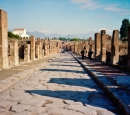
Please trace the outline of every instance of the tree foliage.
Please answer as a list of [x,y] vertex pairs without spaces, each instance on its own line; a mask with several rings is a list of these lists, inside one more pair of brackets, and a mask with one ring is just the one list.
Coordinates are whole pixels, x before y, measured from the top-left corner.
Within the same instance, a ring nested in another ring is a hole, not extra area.
[[128,37],[128,28],[130,25],[129,19],[123,19],[122,24],[120,29],[120,33],[121,37],[120,35],[121,39],[124,37]]
[[15,39],[19,39],[20,38],[19,35],[16,35],[9,31],[8,34],[8,38]]
[[60,37],[59,40],[66,41],[67,41],[67,38],[63,37]]
[[83,41],[88,39],[75,38],[70,38],[60,37],[59,39],[62,41]]

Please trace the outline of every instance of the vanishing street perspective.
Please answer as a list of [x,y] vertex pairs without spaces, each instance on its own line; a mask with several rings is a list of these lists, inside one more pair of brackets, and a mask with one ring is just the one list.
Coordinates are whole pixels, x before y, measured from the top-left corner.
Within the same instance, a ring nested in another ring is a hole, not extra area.
[[[0,8],[0,115],[130,115],[130,23],[128,18],[130,18],[130,11],[126,8],[130,7],[130,0],[124,2],[120,1],[88,0],[43,0],[14,0],[10,1],[6,0],[1,0],[0,3],[1,7]],[[94,30],[91,33],[88,29]],[[105,24],[106,28],[104,28],[103,24]],[[87,23],[84,22],[86,18]],[[94,24],[95,29],[92,28]],[[112,29],[105,29],[110,27]],[[97,14],[101,14],[98,17]],[[122,3],[123,7],[120,6]],[[112,19],[112,23],[110,23]]]

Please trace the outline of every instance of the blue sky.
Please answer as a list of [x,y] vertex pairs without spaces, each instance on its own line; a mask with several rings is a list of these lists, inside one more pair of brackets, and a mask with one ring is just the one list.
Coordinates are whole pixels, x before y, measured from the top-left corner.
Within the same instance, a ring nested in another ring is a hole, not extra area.
[[42,32],[46,34],[55,33],[66,35],[69,34],[83,33],[100,32],[101,29],[106,29],[106,30],[108,34],[112,32],[114,30],[120,29],[122,22],[123,19],[126,18],[130,20],[130,0],[0,0],[0,7],[8,13],[8,29],[21,28],[25,28],[28,32],[37,31]]

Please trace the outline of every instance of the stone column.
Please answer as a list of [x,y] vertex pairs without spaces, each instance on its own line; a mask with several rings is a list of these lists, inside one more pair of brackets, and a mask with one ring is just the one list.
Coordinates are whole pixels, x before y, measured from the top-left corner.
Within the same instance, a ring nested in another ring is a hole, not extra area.
[[101,37],[100,33],[95,33],[95,59],[98,61],[100,61],[101,47]]
[[42,38],[41,43],[41,47],[42,51],[41,54],[42,52],[42,57],[44,57],[44,40]]
[[51,47],[52,43],[51,42],[53,41],[49,41],[49,55],[53,54],[52,53],[52,51]]
[[114,65],[118,63],[119,59],[119,31],[118,30],[114,30],[113,33],[111,44],[111,56],[110,60],[111,64],[115,64]]
[[11,41],[10,44],[10,49],[9,62],[10,65],[15,65],[15,66],[19,64],[19,60],[18,51],[18,40],[13,40],[15,41]]
[[30,51],[31,55],[31,60],[35,60],[35,38],[36,37],[32,36],[30,38],[31,43],[30,44],[30,50],[31,52]]
[[40,54],[39,49],[39,45],[36,45],[36,58],[40,59],[38,58],[40,58],[39,52]]
[[92,37],[89,37],[89,50],[92,49]]
[[44,47],[44,56],[47,56],[47,44],[45,40]]
[[130,72],[130,27],[129,25],[128,32],[128,59],[127,68]]
[[37,42],[39,46],[39,58],[42,58],[42,45],[40,37],[39,39],[38,37]]
[[105,62],[106,64],[106,30],[101,30],[101,62]]
[[7,32],[8,34],[7,20],[7,12],[4,11],[0,9],[0,68],[4,69],[9,67],[8,54],[8,37]]
[[93,50],[92,58],[95,59],[95,43],[92,43],[92,52]]
[[24,61],[25,61],[29,62],[30,60],[30,44],[25,44],[24,47]]

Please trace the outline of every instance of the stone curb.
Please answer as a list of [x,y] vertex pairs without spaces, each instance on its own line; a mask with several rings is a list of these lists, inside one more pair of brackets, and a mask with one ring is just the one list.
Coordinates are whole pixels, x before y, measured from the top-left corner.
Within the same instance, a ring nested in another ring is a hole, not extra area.
[[[122,97],[120,94],[120,92],[123,92],[125,95],[126,93],[125,89],[123,89],[117,85],[116,85],[111,81],[112,80],[102,74],[101,72],[98,72],[94,69],[88,65],[87,64],[87,63],[82,60],[77,58],[74,54],[70,52],[71,55],[77,60],[80,65],[81,63],[81,65],[93,78],[100,86],[110,97],[112,100],[120,109],[125,115],[130,115],[130,107],[128,102],[127,104],[126,100],[125,102],[123,98],[125,98],[127,98],[127,96],[125,97],[124,96]],[[130,99],[130,97],[128,97],[128,99]]]
[[50,60],[54,60],[58,55],[59,57],[59,54],[55,54],[55,55],[52,56],[52,55],[48,57],[48,59],[44,62],[37,65],[37,66],[27,70],[25,70],[16,74],[14,74],[11,76],[5,79],[0,81],[0,92],[1,92],[8,88],[20,80],[24,78],[30,74],[31,74],[36,71],[42,67],[44,67],[48,65],[47,61]]

